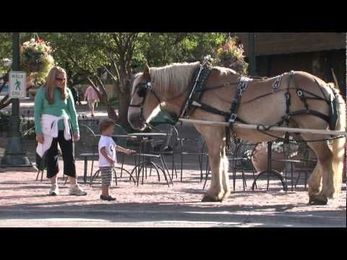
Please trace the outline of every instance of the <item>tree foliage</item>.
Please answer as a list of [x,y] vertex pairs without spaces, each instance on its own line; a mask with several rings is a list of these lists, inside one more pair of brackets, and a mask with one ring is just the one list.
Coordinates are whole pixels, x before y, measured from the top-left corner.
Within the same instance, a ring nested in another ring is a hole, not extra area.
[[[228,37],[226,33],[138,33],[134,32],[126,33],[121,32],[119,33],[39,33],[39,37],[50,43],[53,49],[53,56],[56,64],[66,69],[69,81],[69,86],[86,83],[91,84],[98,92],[101,99],[106,105],[110,116],[123,124],[127,124],[127,111],[130,98],[130,94],[131,80],[133,73],[140,71],[147,62],[149,66],[161,66],[175,62],[188,62],[202,60],[204,56],[209,55],[215,56],[218,47],[225,43]],[[11,58],[11,33],[0,33],[0,59],[7,58]],[[111,105],[109,101],[110,98],[105,88],[105,84],[110,82],[114,85],[119,101],[119,115],[116,114],[115,110]],[[34,33],[21,33],[21,42],[26,41],[33,37]]]

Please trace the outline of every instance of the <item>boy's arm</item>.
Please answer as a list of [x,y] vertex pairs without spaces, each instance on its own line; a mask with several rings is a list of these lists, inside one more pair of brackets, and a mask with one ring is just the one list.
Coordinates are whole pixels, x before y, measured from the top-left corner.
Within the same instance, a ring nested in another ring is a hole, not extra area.
[[106,147],[102,147],[100,150],[100,153],[112,164],[114,164],[115,163],[112,158],[110,158],[106,150]]
[[125,148],[121,146],[117,145],[116,147],[116,151],[122,152],[123,153],[130,154],[136,152],[136,151]]

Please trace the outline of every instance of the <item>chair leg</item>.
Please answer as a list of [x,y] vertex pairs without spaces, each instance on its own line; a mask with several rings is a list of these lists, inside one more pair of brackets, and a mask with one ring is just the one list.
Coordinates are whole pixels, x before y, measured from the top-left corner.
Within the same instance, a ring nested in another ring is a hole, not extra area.
[[[147,169],[146,165],[143,165],[142,172],[143,170],[142,175],[142,186],[144,183],[144,176],[147,170]],[[146,175],[147,177],[147,174]]]
[[91,166],[91,176],[92,176],[94,164],[94,160],[92,157],[91,161],[92,159]]
[[294,185],[295,189],[296,189],[299,182],[301,176],[301,172],[299,170],[298,175],[297,177]]
[[[143,170],[143,165],[139,165],[137,171],[136,169],[136,174],[137,186],[139,186],[140,179],[140,175]],[[143,185],[143,182],[142,183]]]
[[94,178],[95,178],[99,175],[100,171],[100,169],[99,169],[94,173],[95,174],[91,176],[90,183],[90,187],[92,185]]
[[[255,176],[255,171],[253,167],[252,168],[253,180],[254,182]],[[255,184],[255,188],[257,188],[256,182]]]
[[175,173],[175,174],[177,180],[177,171],[175,165],[175,155],[173,151],[172,158],[172,178],[173,180],[174,171]]
[[181,167],[180,172],[180,180],[182,183],[183,179],[183,155],[181,151],[180,158],[180,169]]
[[210,170],[209,159],[207,155],[206,157],[206,161],[205,172],[209,172]]
[[305,190],[307,187],[307,179],[308,171],[305,171],[305,174],[304,185]]
[[84,177],[84,183],[88,182],[87,181],[87,176],[88,166],[88,162],[87,157],[84,157],[84,174],[83,179]]
[[235,160],[233,163],[233,189],[235,192],[236,184],[236,169]]
[[204,184],[203,187],[203,191],[205,188],[207,183],[209,172],[210,171],[206,171]]
[[170,175],[169,170],[169,169],[165,160],[166,159],[161,157],[164,165],[165,166],[164,170],[165,168],[167,172],[167,174],[171,184],[173,185],[173,181]]
[[117,180],[117,173],[115,168],[113,168],[113,170],[115,178],[115,185],[117,186],[118,185]]
[[170,184],[168,180],[168,178],[169,176],[169,178],[171,181],[172,184],[172,181],[170,177],[170,174],[168,174],[168,175],[167,177],[168,170],[166,163],[160,155],[160,159],[163,169],[163,174],[168,186],[170,186]]
[[244,192],[247,186],[246,180],[245,177],[244,169],[242,168],[241,174],[242,173],[243,186],[243,190]]
[[122,153],[122,157],[121,162],[122,160],[121,165],[120,178],[122,178],[123,169],[125,157],[125,154]]
[[203,179],[203,173],[202,166],[203,168],[202,163],[203,165],[202,160],[202,155],[198,155],[199,164],[200,174],[200,183]]

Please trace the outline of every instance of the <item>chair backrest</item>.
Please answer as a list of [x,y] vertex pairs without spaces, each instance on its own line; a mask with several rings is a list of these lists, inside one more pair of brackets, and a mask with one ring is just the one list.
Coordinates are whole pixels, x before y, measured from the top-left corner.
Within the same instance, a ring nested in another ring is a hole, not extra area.
[[99,119],[91,118],[87,118],[83,119],[79,118],[79,125],[84,125],[90,128],[95,134],[99,134],[100,133],[99,130]]
[[[114,134],[119,135],[127,135],[128,133],[121,125],[117,124],[115,124],[115,127]],[[128,142],[126,138],[114,138],[117,145],[123,146],[124,147],[128,145]]]
[[294,166],[298,169],[303,168],[310,168],[313,170],[316,164],[317,159],[316,156],[309,146],[305,142],[301,142],[300,141],[297,156],[296,154],[295,159],[302,160],[302,163]]
[[227,152],[227,156],[229,160],[230,161],[229,166],[230,167],[234,166],[238,168],[242,167],[245,170],[251,170],[253,166],[252,165],[251,159],[253,155],[256,144],[252,144],[236,138],[232,138],[230,141],[230,148]]
[[77,142],[78,147],[79,145],[80,153],[86,152],[89,153],[97,153],[98,151],[98,143],[99,139],[95,134],[93,130],[89,127],[87,125],[81,124],[80,127],[80,140],[81,141]]
[[200,133],[191,125],[186,124],[182,123],[184,124],[177,124],[178,138],[180,141],[180,149],[185,152],[194,153],[206,153],[207,151],[206,144],[204,139]]
[[160,151],[172,151],[176,149],[179,143],[178,138],[178,132],[176,127],[170,124],[162,124],[155,127],[154,126],[152,132],[159,132],[166,133],[166,136],[162,136],[154,137],[152,139],[152,146],[155,150]]

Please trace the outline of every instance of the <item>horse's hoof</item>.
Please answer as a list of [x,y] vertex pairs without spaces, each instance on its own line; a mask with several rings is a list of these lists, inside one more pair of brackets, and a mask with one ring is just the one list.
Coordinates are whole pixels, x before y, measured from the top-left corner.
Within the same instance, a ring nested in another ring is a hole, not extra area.
[[309,201],[309,205],[327,205],[328,201],[328,199],[324,197],[320,196],[310,196]]
[[224,193],[224,194],[221,200],[222,201],[227,200],[229,197],[231,193],[232,192],[228,192]]
[[207,195],[206,195],[202,198],[201,202],[221,202],[222,200],[223,199],[218,199],[218,198]]

